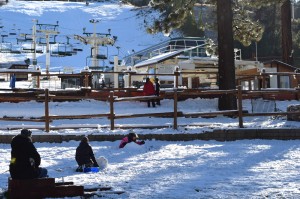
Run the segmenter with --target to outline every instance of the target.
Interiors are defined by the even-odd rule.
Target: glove
[[[141,143],[140,141],[141,145],[145,144],[145,141],[141,141]]]

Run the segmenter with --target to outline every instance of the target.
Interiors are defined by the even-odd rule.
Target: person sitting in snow
[[[20,134],[17,135],[13,137],[11,144],[11,159],[9,167],[10,174],[12,179],[28,179],[43,178],[48,177],[47,173],[47,169],[39,167],[41,162],[41,158],[35,147],[32,142],[31,135],[31,131],[27,129],[22,129]]]
[[[138,136],[135,132],[131,130],[127,136],[122,139],[120,144],[119,147],[120,148],[124,148],[126,144],[133,142],[134,142],[139,145],[141,145],[145,144],[145,141],[137,141],[138,137]]]
[[[75,158],[78,165],[78,168],[75,170],[78,172],[82,172],[84,167],[99,167],[99,166],[96,160],[91,146],[90,146],[88,137],[84,136],[86,137],[83,137],[79,145],[76,149],[76,151]]]

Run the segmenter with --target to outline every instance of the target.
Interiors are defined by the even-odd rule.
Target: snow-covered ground
[[[48,169],[50,177],[55,177],[58,181],[72,181],[76,184],[92,187],[103,185],[112,186],[114,190],[123,190],[127,193],[120,195],[108,195],[103,198],[157,199],[166,199],[239,198],[300,198],[300,149],[298,140],[283,141],[273,140],[247,140],[227,142],[207,141],[169,142],[165,141],[147,140],[145,145],[139,146],[133,143],[128,145],[123,149],[118,148],[119,140],[112,142],[90,142],[97,157],[104,156],[110,161],[108,167],[98,173],[76,173],[75,150],[79,143],[75,141],[59,143],[34,143],[42,158],[41,166]],[[48,1],[39,2],[29,1],[12,1],[7,5],[0,7],[1,24],[5,26],[5,31],[10,31],[14,26],[22,32],[29,31],[33,24],[31,19],[38,19],[40,23],[55,23],[59,21],[60,31],[64,35],[81,34],[84,26],[89,31],[93,31],[93,26],[87,21],[92,18],[102,19],[96,29],[101,32],[111,28],[112,34],[118,36],[118,44],[121,48],[120,52],[124,55],[132,49],[139,50],[163,40],[162,36],[147,36],[139,24],[142,19],[135,17],[137,11],[134,7],[122,5],[117,1],[112,1],[108,3],[92,3],[88,6],[83,3]],[[216,128],[238,128],[238,118],[219,117],[213,118],[179,118],[178,125],[187,124],[177,130],[172,129],[173,120],[169,118],[137,118],[116,120],[116,124],[131,125],[137,134],[160,133],[196,133],[201,133]],[[128,130],[117,129],[112,131],[102,126],[109,125],[108,119],[99,119],[73,120],[56,120],[50,125],[57,126],[96,126],[97,128],[88,128],[57,130],[52,130],[48,134],[75,134],[79,135],[102,134],[127,134]],[[84,100],[79,102],[50,102],[50,115],[92,114],[109,112],[109,103],[92,100]],[[39,117],[44,115],[44,104],[31,101],[20,103],[0,103],[0,117],[8,116],[15,117],[20,116],[28,118],[33,117]],[[245,128],[300,128],[300,122],[287,121],[285,117],[245,117],[244,122]],[[119,102],[115,104],[115,114],[130,113],[161,112],[173,111],[173,100],[162,100],[161,105],[154,108],[147,108],[145,103],[137,102]],[[86,58],[90,52],[89,46],[82,46],[84,50],[76,55],[59,59],[51,57],[51,69],[62,69],[66,66],[71,66],[75,69],[82,69],[86,64]],[[217,101],[213,99],[202,99],[198,98],[179,102],[178,111],[188,112],[213,111],[217,110]],[[10,158],[10,144],[0,144],[0,192],[4,191],[7,187],[8,169]],[[12,127],[32,129],[34,135],[46,133],[33,127],[43,126],[43,123],[0,121],[0,135],[10,134],[17,135],[21,130],[5,130]],[[170,125],[170,128],[156,129],[138,129],[133,126],[142,124]],[[32,54],[14,56],[2,53],[0,61],[4,62],[14,59],[23,60]],[[298,101],[276,101],[276,107],[284,112],[289,104],[298,104]],[[243,100],[243,109],[251,112],[252,108],[250,100]],[[44,70],[45,54],[38,56],[38,62]],[[193,124],[208,124],[203,127],[191,125]],[[3,89],[9,86],[1,84]]]
[[[146,140],[146,145],[140,146],[133,143],[128,145],[123,149],[118,148],[120,140],[110,142],[90,142],[97,157],[104,156],[110,161],[108,167],[98,173],[76,173],[75,149],[80,142],[74,141],[59,143],[34,143],[42,158],[42,167],[46,167],[49,171],[49,175],[56,178],[57,182],[64,181],[72,181],[76,184],[83,185],[87,188],[99,186],[112,186],[114,190],[123,190],[127,192],[120,195],[108,195],[103,198],[133,198],[138,199],[143,198],[147,199],[158,198],[162,199],[169,198],[190,198],[296,198],[300,198],[300,148],[298,140],[283,141],[273,140],[245,140],[228,142],[206,141],[195,140],[186,142],[180,141],[174,142],[168,141]],[[115,123],[131,125],[135,132],[139,134],[158,133],[188,133],[199,133],[216,128],[238,128],[238,122],[237,118],[219,117],[207,119],[201,118],[180,118],[178,123],[188,125],[175,130],[171,128],[155,129],[140,129],[133,127],[138,124],[151,124],[156,125],[172,123],[172,118],[139,118],[119,120]],[[89,119],[87,120],[57,120],[51,125],[58,125],[78,126],[79,124],[99,127],[92,129],[88,128],[59,130],[50,131],[50,135],[58,134],[62,135],[125,134],[129,131],[118,129],[112,131],[101,126],[109,123],[108,119]],[[50,102],[50,113],[59,115],[104,113],[110,109],[107,102],[85,100],[78,102]],[[31,102],[18,103],[0,103],[1,116],[17,116],[34,117],[43,115],[43,103]],[[285,117],[248,117],[243,120],[246,128],[299,128],[300,122],[287,121]],[[148,108],[145,103],[137,102],[116,102],[115,113],[133,113],[171,111],[173,106],[173,100],[162,100],[161,106],[154,108]],[[216,110],[217,104],[215,98],[210,100],[197,98],[179,102],[179,111],[203,111]],[[2,170],[0,174],[0,191],[7,189],[8,167],[10,159],[10,144],[0,144],[0,163]],[[33,134],[49,134],[39,130],[35,130],[33,126],[43,124],[30,124],[17,122],[1,121],[1,127],[28,127],[33,129]],[[285,110],[288,104],[294,104],[298,101],[277,101],[277,108]],[[0,130],[0,134],[18,134],[21,130]],[[249,100],[244,100],[244,108],[251,111],[251,104]],[[207,127],[192,126],[192,123],[207,124]]]
[[[73,141],[59,144],[53,143],[34,143],[42,157],[42,166],[47,168],[50,176],[56,178],[57,182],[72,181],[76,184],[83,185],[87,188],[102,186],[112,186],[114,190],[123,190],[127,192],[121,195],[107,195],[103,198],[158,199],[199,199],[210,198],[214,199],[227,198],[284,198],[295,199],[300,197],[300,152],[299,141],[257,140],[248,140],[228,142],[206,141],[171,142],[148,140],[145,145],[140,146],[133,143],[128,145],[123,149],[118,149],[119,141],[111,142],[90,142],[97,157],[104,156],[108,159],[109,163],[107,168],[97,173],[75,173],[76,165],[74,157],[76,147],[80,143]],[[2,170],[0,177],[0,190],[7,188],[8,168],[10,157],[10,146],[6,144],[0,144],[0,162]]]

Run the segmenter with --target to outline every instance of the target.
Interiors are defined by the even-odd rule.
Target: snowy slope
[[[14,49],[24,45],[30,48],[30,44],[20,44],[16,45],[16,36],[10,35],[11,32],[31,34],[31,30],[34,24],[32,20],[37,19],[39,24],[50,24],[54,25],[58,22],[58,30],[60,33],[56,38],[56,42],[67,42],[66,36],[70,37],[70,43],[78,48],[82,48],[84,52],[78,52],[77,55],[60,58],[54,57],[50,58],[51,64],[50,71],[62,69],[66,66],[72,67],[76,70],[80,70],[85,66],[90,64],[88,57],[91,53],[90,47],[83,44],[78,41],[73,39],[73,35],[83,35],[83,28],[86,28],[86,32],[94,32],[94,25],[88,21],[91,19],[101,20],[96,25],[96,33],[108,33],[108,29],[111,29],[111,35],[118,38],[114,46],[104,47],[100,48],[100,52],[109,55],[108,57],[119,54],[117,47],[120,47],[119,52],[120,59],[133,50],[137,51],[166,40],[168,39],[160,34],[156,35],[151,35],[147,34],[142,24],[143,18],[137,17],[138,9],[132,6],[122,4],[118,1],[104,2],[91,2],[88,6],[83,2],[75,2],[45,1],[41,2],[37,1],[18,1],[12,0],[6,5],[0,7],[0,17],[2,26],[1,35],[7,34],[9,36],[4,38],[4,42],[12,42]],[[1,63],[8,61],[17,60],[23,61],[27,58],[33,58],[31,53],[19,55],[15,55],[7,53],[0,53]],[[38,63],[44,70],[45,66],[45,54],[38,54]],[[40,40],[45,42],[45,39],[37,39]],[[55,46],[51,46],[54,51]],[[36,48],[42,48],[40,45]],[[108,65],[107,61],[104,65]]]

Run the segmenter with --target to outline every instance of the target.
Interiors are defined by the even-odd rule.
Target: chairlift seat
[[[79,48],[73,48],[73,51],[83,51],[83,49]]]
[[[98,59],[107,59],[107,56],[102,54],[99,54],[95,57]]]

